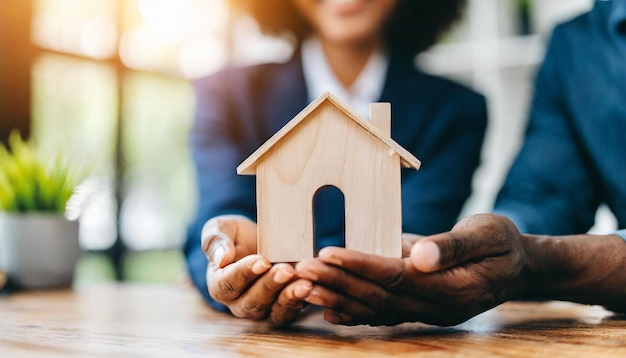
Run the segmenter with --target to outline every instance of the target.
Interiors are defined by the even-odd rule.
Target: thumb
[[[201,244],[202,248],[205,253],[210,264],[221,268],[233,262],[235,258],[235,248],[234,239],[223,231],[227,232],[230,230],[221,230],[225,222],[218,217],[210,220],[205,224],[202,231]]]
[[[511,251],[511,240],[507,237],[511,232],[507,221],[502,221],[503,217],[492,215],[476,215],[467,218],[458,223],[450,232],[434,235],[418,241],[411,249],[410,257],[415,268],[422,272],[432,272],[460,265],[469,261],[476,260],[487,257],[501,255]]]
[[[226,236],[222,233],[214,234],[207,240],[203,242],[203,249],[207,256],[209,263],[215,265],[219,268],[222,268],[234,261],[235,257],[235,247],[231,239]]]
[[[436,241],[433,241],[434,237],[430,237],[430,238],[419,241],[411,248],[410,255],[411,260],[416,269],[422,272],[432,272],[441,269],[440,260],[441,253]]]

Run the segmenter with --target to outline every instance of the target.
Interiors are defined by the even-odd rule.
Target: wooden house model
[[[326,186],[336,186],[345,196],[345,238],[346,248],[391,257],[400,257],[402,248],[401,187],[401,166],[419,169],[420,163],[414,156],[390,138],[391,120],[391,108],[389,103],[374,103],[370,105],[371,122],[356,113],[340,100],[327,92],[316,99],[239,165],[237,172],[243,175],[256,175],[257,194],[258,252],[273,262],[296,262],[314,256],[313,216],[313,201],[317,191]]]

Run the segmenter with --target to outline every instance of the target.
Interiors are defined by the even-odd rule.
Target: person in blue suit
[[[615,312],[626,314],[626,0],[597,0],[592,11],[555,27],[544,62],[537,75],[534,96],[524,143],[497,198],[494,214],[480,214],[463,219],[450,231],[421,239],[412,247],[410,258],[392,259],[336,248],[320,250],[318,258],[300,262],[296,268],[299,279],[315,283],[295,282],[309,292],[305,301],[329,308],[324,315],[329,322],[348,325],[363,324],[395,324],[408,321],[418,321],[441,325],[455,325],[508,300],[564,300],[587,304],[601,305]],[[601,235],[585,234],[594,223],[596,210],[604,202],[615,215],[618,230]]]
[[[482,96],[456,83],[420,72],[414,64],[415,55],[427,48],[459,17],[465,2],[460,0],[420,1],[405,0],[275,0],[240,2],[258,20],[263,30],[274,33],[290,32],[297,42],[293,56],[287,63],[259,65],[245,68],[229,68],[196,82],[197,108],[191,135],[192,152],[197,174],[199,205],[184,248],[190,277],[208,302],[216,309],[232,312],[235,316],[252,319],[270,319],[280,324],[295,320],[306,303],[301,299],[308,293],[301,286],[298,292],[283,289],[296,279],[294,268],[286,262],[272,265],[267,259],[256,254],[256,232],[255,177],[237,175],[236,167],[323,91],[328,90],[366,116],[369,102],[383,101],[392,103],[392,138],[422,161],[422,170],[402,172],[403,232],[427,235],[450,230],[471,190],[471,180],[479,161],[486,124],[486,104]],[[337,196],[328,195],[318,198],[316,208],[316,247],[342,244],[344,209]]]

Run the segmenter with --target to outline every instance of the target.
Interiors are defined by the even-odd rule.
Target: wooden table
[[[205,305],[194,291],[188,288],[164,286],[113,285],[80,287],[73,290],[18,293],[0,298],[0,357],[278,357],[375,357],[379,356],[470,357],[626,357],[626,317],[614,315],[598,307],[558,302],[544,303],[508,303],[456,327],[448,328],[433,327],[415,323],[391,327],[348,327],[334,326],[323,321],[319,312],[312,313],[298,324],[280,329],[263,322],[253,322],[214,312]]]

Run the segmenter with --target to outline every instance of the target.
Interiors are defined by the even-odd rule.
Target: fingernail
[[[305,301],[311,304],[315,305],[322,306],[324,302],[321,297],[320,297],[316,295],[312,295],[305,299]]]
[[[311,267],[315,268],[316,262],[315,264],[315,259],[310,259],[299,262],[295,267],[296,272],[299,277],[313,282],[318,281],[318,276],[312,272]]]
[[[312,289],[312,287],[310,286],[300,285],[294,288],[294,296],[299,299],[303,299],[307,297],[310,293]]]
[[[221,265],[220,264],[227,252],[227,249],[222,245],[216,245],[214,249],[212,251],[212,255],[211,255],[213,263],[217,265]]]
[[[343,264],[342,262],[337,256],[333,255],[331,251],[326,250],[326,252],[323,248],[319,253],[318,257],[323,261],[326,263],[337,266],[342,266]]]
[[[339,316],[341,320],[341,322],[346,322],[351,321],[355,318],[351,316],[346,314],[340,313]]]
[[[318,257],[324,257],[328,255],[329,249],[328,247],[324,247],[326,248],[322,248],[318,253]]]
[[[319,277],[315,274],[308,270],[302,270],[298,272],[298,276],[301,278],[312,281],[319,281]]]
[[[440,251],[438,247],[435,243],[428,241],[424,242],[419,242],[416,244],[414,256],[418,261],[419,268],[428,269],[437,269],[439,265]]]
[[[258,260],[258,261],[254,263],[251,269],[251,270],[254,274],[259,275],[267,271],[271,266],[263,260]]]
[[[327,310],[324,316],[324,319],[328,322],[334,324],[338,324],[342,322],[342,319],[338,312]]]
[[[293,276],[293,273],[287,271],[283,269],[279,269],[274,275],[273,278],[274,282],[278,283],[279,284],[283,284],[290,280]]]

